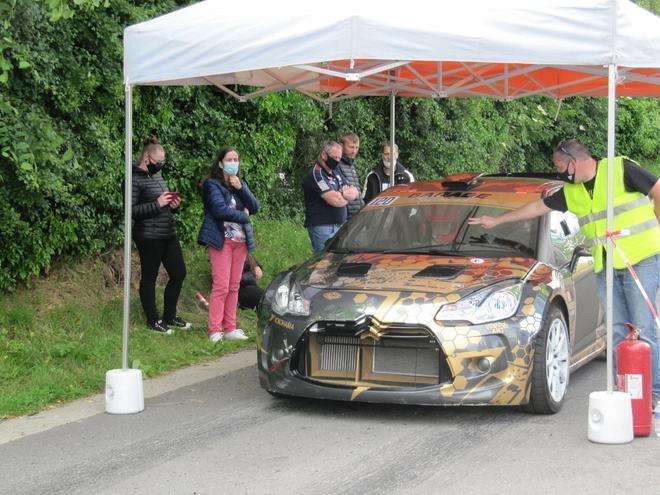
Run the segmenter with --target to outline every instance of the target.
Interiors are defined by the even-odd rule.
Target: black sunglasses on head
[[[558,144],[557,149],[557,150],[561,152],[570,157],[573,161],[577,161],[573,154],[568,151],[565,147],[565,145],[564,147],[565,141],[562,141]]]

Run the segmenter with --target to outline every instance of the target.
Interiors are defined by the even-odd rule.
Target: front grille
[[[374,347],[373,352],[372,370],[374,374],[390,374],[406,376],[418,375],[424,377],[439,377],[439,365],[438,352],[434,349],[427,346],[420,346],[418,342],[412,341],[400,341],[396,343],[398,345],[387,345],[392,343],[390,338],[384,341],[384,345]]]
[[[444,355],[432,333],[425,327],[402,325],[394,325],[384,326],[370,318],[356,322],[325,321],[319,322],[306,332],[296,348],[296,360],[292,363],[297,373],[310,379],[339,385],[381,387],[393,386],[398,387],[419,387],[451,381],[451,374]]]
[[[350,336],[327,336],[323,338],[323,343],[320,347],[320,369],[324,371],[354,371],[356,361],[358,345],[358,338]]]

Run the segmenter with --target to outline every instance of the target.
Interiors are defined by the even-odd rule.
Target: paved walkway
[[[55,427],[81,420],[105,412],[105,394],[97,394],[92,396],[42,411],[36,414],[0,421],[0,445],[28,435],[45,431]],[[144,393],[145,399],[151,398],[176,389],[223,375],[244,367],[256,365],[256,351],[252,348],[223,356],[213,361],[187,367],[152,379],[144,380]]]

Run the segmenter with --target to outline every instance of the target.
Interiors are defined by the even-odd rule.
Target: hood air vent
[[[432,265],[422,270],[414,275],[414,277],[423,277],[445,279],[451,279],[455,277],[462,272],[465,268],[464,266],[442,265]]]
[[[371,267],[371,263],[353,263],[347,262],[340,265],[337,271],[337,276],[353,277],[357,277],[361,276],[366,275]]]

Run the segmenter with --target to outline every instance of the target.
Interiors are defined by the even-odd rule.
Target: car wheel
[[[525,408],[528,412],[538,414],[554,414],[561,409],[568,386],[570,369],[568,331],[562,311],[553,305],[548,314],[543,327],[536,339],[532,373],[532,383],[530,395],[530,401]]]

